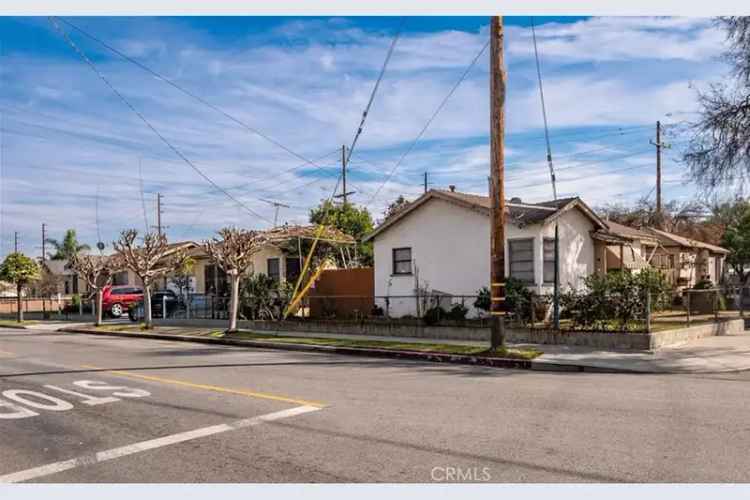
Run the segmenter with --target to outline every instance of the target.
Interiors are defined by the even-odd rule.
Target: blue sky
[[[275,210],[265,199],[289,204],[279,212],[280,221],[305,223],[309,209],[332,191],[339,169],[340,146],[350,144],[400,18],[187,17],[183,18],[87,17],[68,20],[322,167],[316,168],[178,91],[63,24],[63,28],[119,92],[195,165],[261,217],[254,217],[205,181],[159,140],[77,55],[45,18],[0,18],[0,114],[3,126],[1,254],[10,250],[14,231],[20,232],[20,250],[39,255],[40,223],[47,222],[51,235],[58,238],[66,228],[75,227],[84,241],[110,243],[122,229],[153,224],[155,192],[164,194],[164,219],[170,239],[205,239],[221,226],[268,227]],[[694,116],[695,92],[728,72],[720,58],[724,37],[707,18],[535,18],[560,195],[580,195],[589,205],[633,201],[653,191],[655,150],[650,144],[656,120],[664,122],[672,148],[665,153],[664,197],[684,199],[695,195],[677,159],[684,140],[679,134],[680,124]],[[488,38],[488,17],[414,17],[407,19],[351,162],[348,179],[354,202],[367,205],[377,219],[389,201],[402,194],[412,199],[420,194],[425,170],[432,187],[486,193],[489,155],[488,55],[486,51],[388,182],[389,173]],[[507,108],[507,195],[538,202],[551,197],[529,18],[506,18]]]

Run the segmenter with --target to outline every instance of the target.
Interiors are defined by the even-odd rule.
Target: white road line
[[[304,405],[285,410],[224,424],[216,425],[145,441],[121,447],[82,456],[75,458],[0,476],[0,483],[14,483],[26,481],[80,467],[87,466],[110,460],[166,446],[256,425],[266,422],[278,420],[320,410],[322,408]]]

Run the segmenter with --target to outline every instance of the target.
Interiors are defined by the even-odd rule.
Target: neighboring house
[[[276,280],[280,283],[284,281],[293,282],[298,278],[303,267],[304,261],[307,255],[303,251],[303,241],[314,239],[316,232],[316,226],[293,226],[285,225],[268,232],[273,235],[273,242],[268,243],[253,256],[252,262],[245,274],[264,274]],[[225,272],[212,262],[202,246],[193,243],[187,253],[196,261],[193,272],[194,278],[194,284],[190,293],[224,296],[229,296],[229,283]],[[340,245],[350,245],[354,243],[353,239],[334,230],[329,229],[328,234],[335,234],[335,239],[323,239],[320,243],[325,242]]]
[[[73,295],[78,294],[86,294],[89,289],[85,281],[77,275],[77,273],[68,267],[68,260],[64,259],[58,260],[46,260],[41,263],[51,274],[58,277],[59,281],[58,286],[58,292],[62,297],[69,298]]]
[[[691,287],[701,280],[709,280],[714,284],[719,284],[723,279],[726,256],[731,252],[724,248],[664,231],[652,228],[643,229],[655,236],[659,243],[658,258],[654,266],[663,269],[667,272],[668,278],[677,288]]]
[[[451,191],[431,190],[385,221],[364,239],[374,241],[374,273],[376,302],[393,316],[416,314],[420,306],[414,295],[446,295],[445,303],[461,301],[471,309],[478,290],[489,286],[490,244],[490,201],[488,197]],[[522,281],[539,293],[551,293],[554,285],[554,242],[555,222],[559,226],[560,278],[561,287],[580,288],[585,277],[604,267],[600,261],[609,245],[626,244],[630,241],[609,233],[606,224],[580,198],[566,198],[548,202],[529,204],[515,198],[507,202],[505,274]]]
[[[606,220],[607,231],[600,231],[592,236],[600,242],[600,253],[606,249],[606,257],[599,253],[599,262],[604,264],[596,270],[604,273],[614,270],[622,270],[637,271],[649,266],[655,251],[658,247],[658,239],[651,233]],[[607,241],[609,236],[613,236],[615,240]]]

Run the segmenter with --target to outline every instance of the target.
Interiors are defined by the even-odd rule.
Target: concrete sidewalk
[[[569,366],[579,366],[618,371],[653,373],[714,373],[750,370],[750,335],[729,335],[723,336],[708,337],[677,346],[666,347],[653,352],[616,351],[591,349],[586,347],[542,344],[508,344],[509,348],[531,347],[541,350],[544,354],[535,359],[533,363],[559,364]],[[331,338],[354,338],[366,340],[378,340],[402,342],[489,346],[487,342],[378,336],[359,336],[353,337],[334,334],[283,332],[279,336]]]
[[[678,346],[666,347],[654,352],[606,351],[577,346],[526,344],[508,344],[510,348],[532,347],[541,350],[544,354],[533,360],[532,364],[535,369],[553,369],[557,368],[571,370],[599,369],[608,371],[654,373],[718,373],[750,370],[750,335],[727,335],[700,339]],[[297,337],[370,340],[418,343],[438,343],[442,344],[488,346],[487,342],[361,335],[351,336],[336,334],[289,332],[272,332],[277,335],[287,337]],[[214,328],[164,326],[158,326],[158,334],[204,337],[218,329]],[[28,329],[41,330],[90,327],[90,323],[62,322],[41,322],[27,326]]]

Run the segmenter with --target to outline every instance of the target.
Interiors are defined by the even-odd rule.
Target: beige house
[[[622,242],[600,243],[597,255],[603,256],[606,248],[606,257],[599,260],[606,265],[598,271],[606,272],[613,269],[627,269],[632,271],[650,267],[660,270],[676,289],[690,288],[701,280],[708,279],[714,284],[720,283],[724,274],[725,260],[730,251],[721,247],[649,227],[637,229],[610,221],[605,221],[608,228],[607,233],[620,238]]]
[[[315,226],[282,226],[268,232],[272,237],[272,241],[255,254],[250,265],[246,271],[246,275],[257,274],[264,274],[280,281],[295,281],[300,273],[306,256],[300,251],[304,248],[303,241],[314,239],[316,230]],[[188,293],[224,296],[229,295],[229,285],[226,274],[211,260],[201,244],[190,241],[172,243],[173,251],[184,250],[195,262]],[[125,285],[142,286],[141,282],[130,269],[116,274],[113,278],[113,285]],[[328,238],[324,238],[320,241],[341,245],[351,245],[355,240],[336,231],[327,230]],[[167,288],[177,291],[169,276],[157,285],[158,289]]]

